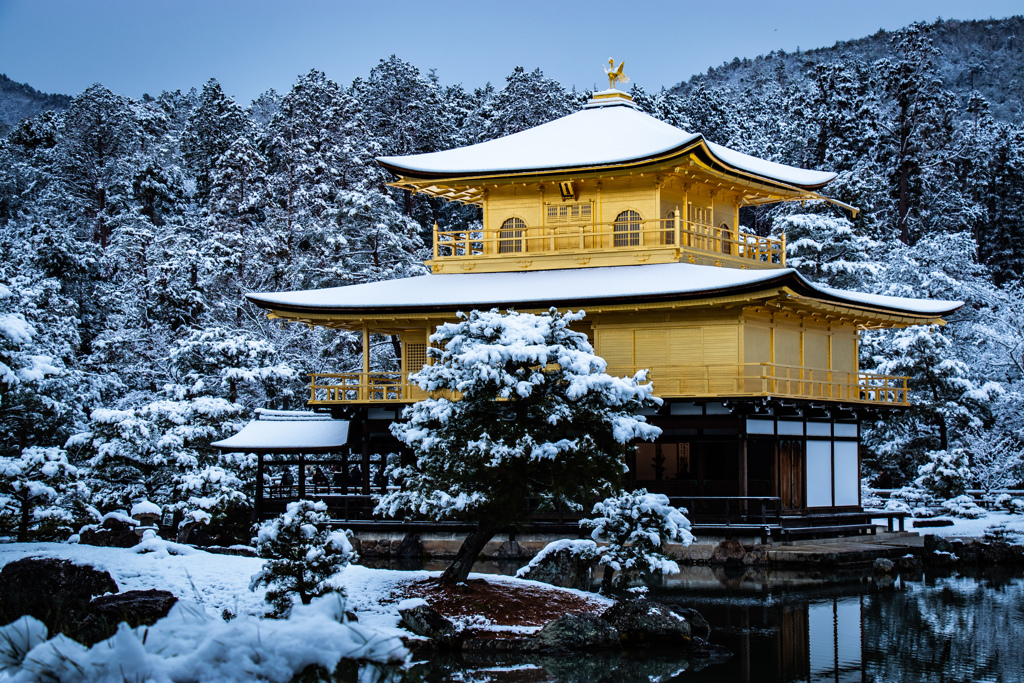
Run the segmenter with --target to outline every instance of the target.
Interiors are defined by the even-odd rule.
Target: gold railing
[[[654,383],[655,394],[662,397],[706,396],[711,397],[744,396],[776,396],[900,405],[908,405],[908,377],[889,376],[858,372],[850,372],[766,363],[746,363],[742,364],[670,366],[652,366],[647,377]],[[627,374],[629,369],[609,367],[609,373]]]
[[[664,398],[699,397],[771,396],[895,405],[908,405],[908,377],[878,375],[859,372],[846,372],[767,363],[745,363],[716,365],[656,365],[651,367],[647,378],[653,382],[656,395]],[[311,373],[310,404],[386,403],[406,403],[424,399],[428,394],[415,385],[403,380],[399,372]],[[620,375],[632,375],[636,370],[611,366],[608,373]]]
[[[423,392],[403,378],[400,372],[353,372],[349,373],[316,373],[310,375],[310,404],[356,403],[410,402],[423,398]]]
[[[705,254],[768,264],[785,265],[785,240],[739,233],[734,230],[678,219],[665,219],[618,223],[590,223],[533,227],[523,229],[478,231],[442,231],[435,226],[433,257],[437,259],[472,257],[477,258],[503,258],[563,252],[609,252],[660,249],[701,252]]]

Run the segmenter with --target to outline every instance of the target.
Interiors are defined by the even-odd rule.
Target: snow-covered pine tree
[[[68,462],[67,453],[59,448],[28,447],[16,457],[0,457],[0,533],[15,531],[18,542],[27,542],[31,536],[55,539],[61,531],[65,538],[72,529],[74,521],[73,506],[74,498],[80,491],[78,486],[79,470]]]
[[[664,544],[674,541],[688,546],[693,540],[689,521],[685,516],[685,509],[672,508],[666,495],[648,493],[645,488],[613,496],[595,504],[591,514],[595,516],[580,521],[580,526],[591,531],[593,540],[608,543],[602,550],[600,562],[606,566],[602,586],[606,591],[613,586],[624,587],[643,577],[679,573],[678,565],[664,553]]]
[[[258,555],[267,560],[261,570],[251,577],[249,589],[253,590],[262,585],[268,586],[266,601],[274,607],[273,616],[286,617],[291,610],[296,596],[305,606],[314,598],[330,592],[342,592],[340,588],[330,585],[327,580],[357,558],[345,531],[330,531],[327,527],[329,520],[326,503],[303,500],[290,503],[282,515],[263,524],[259,529],[256,541]]]
[[[583,319],[583,312],[561,314],[555,308],[543,315],[473,311],[458,322],[442,324],[431,338],[433,364],[410,376],[422,389],[439,395],[408,407],[391,431],[415,452],[416,463],[393,471],[402,480],[402,490],[382,496],[376,511],[393,517],[403,512],[439,520],[457,518],[473,520],[477,524],[440,580],[451,584],[465,579],[483,546],[499,531],[528,520],[531,501],[540,509],[579,510],[591,502],[618,489],[624,470],[623,449],[638,439],[654,440],[661,431],[636,414],[641,408],[658,403],[642,371],[632,378],[617,378],[605,374],[606,363],[594,354],[585,334],[570,329],[570,324]],[[457,393],[460,400],[446,398]]]

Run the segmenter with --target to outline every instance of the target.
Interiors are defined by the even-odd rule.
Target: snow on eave
[[[314,453],[336,450],[347,445],[349,422],[341,420],[266,420],[258,419],[250,422],[238,433],[226,439],[210,444],[223,451],[238,452]]]
[[[756,293],[772,288],[790,287],[801,296],[823,300],[864,311],[876,311],[919,319],[931,319],[954,311],[961,306],[960,302],[919,300],[858,293],[815,285],[791,269],[744,270],[682,263],[657,264],[556,270],[428,275],[335,288],[289,292],[247,294],[249,300],[264,308],[297,315],[308,314],[366,315],[371,313],[468,311],[474,309],[505,308],[588,307],[606,304],[672,301]]]
[[[678,129],[647,114],[627,107],[609,106],[583,110],[530,129],[499,138],[455,149],[416,155],[380,157],[376,161],[398,176],[415,179],[442,179],[460,181],[490,177],[510,177],[619,168],[670,160],[701,147],[711,159],[727,169],[752,175],[762,180],[803,189],[818,189],[834,179],[834,173],[807,170],[764,160],[706,141],[701,134]]]

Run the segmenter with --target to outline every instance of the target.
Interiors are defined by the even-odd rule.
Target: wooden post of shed
[[[298,497],[300,500],[305,499],[306,495],[305,482],[305,456],[300,454],[298,458],[298,484],[299,488],[298,493]]]
[[[256,490],[255,505],[255,518],[258,523],[262,518],[264,491],[264,455],[261,451],[257,456]]]
[[[364,429],[362,439],[362,464],[361,468],[362,480],[359,484],[363,495],[370,495],[370,469],[369,434],[368,425],[364,425]]]

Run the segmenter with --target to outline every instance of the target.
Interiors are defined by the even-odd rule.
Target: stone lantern
[[[152,530],[155,534],[158,530],[158,525],[161,514],[161,508],[157,505],[147,500],[143,499],[132,507],[131,512],[131,517],[139,523],[134,532],[141,538],[147,530]]]

